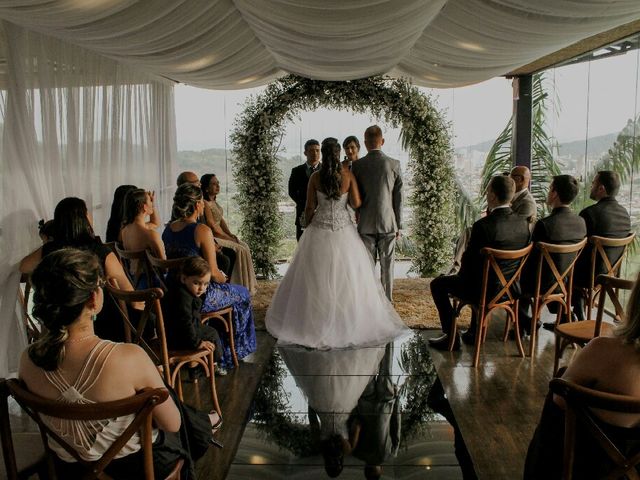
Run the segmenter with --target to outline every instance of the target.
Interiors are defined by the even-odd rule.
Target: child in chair
[[[207,262],[201,257],[194,256],[189,258],[183,263],[180,273],[176,276],[170,275],[168,279],[168,290],[162,300],[162,307],[165,318],[165,325],[169,349],[189,349],[193,350],[201,348],[213,350],[216,363],[216,374],[223,376],[227,373],[219,364],[222,357],[222,347],[218,333],[216,329],[201,322],[201,313],[202,301],[199,297],[204,294],[211,279],[211,271]]]

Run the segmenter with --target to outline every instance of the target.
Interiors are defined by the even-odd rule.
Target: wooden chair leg
[[[540,316],[540,312],[541,308],[535,308],[536,306],[534,303],[534,308],[532,308],[532,315],[530,329],[530,338],[529,351],[529,355],[532,359],[535,355],[535,350],[537,338],[537,323]]]
[[[511,314],[513,317],[513,321],[514,325],[515,333],[516,344],[521,357],[526,357],[524,350],[521,339],[519,326],[518,313],[518,309],[517,311],[518,305],[516,301],[515,306],[515,310],[512,312],[507,311],[507,319],[509,319]]]
[[[180,401],[183,401],[183,393],[181,377],[181,370],[182,369],[178,368],[175,378],[174,383],[174,385],[172,385],[176,392]]]
[[[212,400],[214,408],[220,417],[222,417],[222,413],[220,407],[215,384],[215,363],[214,359],[213,352],[210,352],[208,359],[209,371],[209,380]]]
[[[485,317],[483,313],[478,314],[476,329],[475,345],[473,363],[473,367],[477,368],[479,361],[480,350],[485,334],[484,329]]]
[[[229,317],[228,327],[229,339],[230,348],[234,365],[237,368],[239,364],[235,347],[234,331],[233,322],[233,318],[231,314]]]
[[[559,363],[563,348],[562,347],[563,340],[562,339],[559,335],[556,335],[555,341],[555,345],[554,364],[552,375],[555,377],[556,376],[558,371]]]

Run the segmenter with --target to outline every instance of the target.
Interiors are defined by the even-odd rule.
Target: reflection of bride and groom
[[[278,351],[308,402],[309,420],[312,437],[322,453],[326,473],[331,477],[337,477],[343,469],[344,456],[349,454],[365,463],[365,478],[379,478],[382,473],[382,465],[390,455],[396,455],[400,438],[400,419],[398,389],[392,380],[393,343],[384,346],[347,349],[314,350],[293,346],[281,346]]]
[[[401,227],[402,181],[399,161],[386,156],[381,150],[384,140],[379,126],[371,126],[365,131],[364,142],[369,154],[352,164],[352,170],[343,167],[340,160],[340,145],[335,138],[325,138],[320,148],[322,161],[317,171],[307,169],[308,179],[305,212],[306,225],[291,263],[274,296],[267,312],[265,322],[267,330],[282,344],[295,344],[320,349],[383,344],[406,332],[406,328],[391,304],[395,242]],[[375,276],[375,263],[379,258],[381,266],[381,283]],[[347,205],[358,211],[357,230]]]

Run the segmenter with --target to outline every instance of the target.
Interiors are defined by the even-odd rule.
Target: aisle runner
[[[419,278],[412,278],[408,279],[395,279],[394,284],[394,307],[407,326],[418,329],[440,329],[440,324],[437,312],[430,293],[429,284],[431,279]],[[258,281],[257,293],[253,296],[256,329],[264,330],[264,316],[279,281]],[[467,328],[469,320],[469,312],[466,308],[460,321],[460,325]]]

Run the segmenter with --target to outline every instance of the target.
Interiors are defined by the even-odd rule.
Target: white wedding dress
[[[338,201],[328,198],[325,194],[317,192],[318,206],[311,223],[305,230],[300,240],[290,266],[276,291],[266,314],[266,329],[282,344],[294,344],[321,349],[384,344],[409,331],[386,297],[381,284],[375,275],[373,262],[359,236],[347,209],[348,193],[344,193]]]

